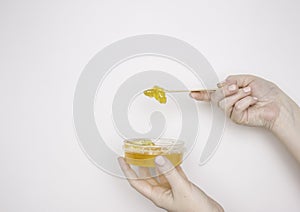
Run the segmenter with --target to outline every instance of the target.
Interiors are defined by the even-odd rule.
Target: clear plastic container
[[[172,162],[174,166],[180,165],[182,161],[184,152],[184,142],[176,139],[163,138],[157,139],[148,139],[142,138],[140,139],[133,139],[125,140],[123,146],[125,157],[126,162],[132,165],[146,167],[155,167],[154,160],[156,156],[161,155],[165,156]]]

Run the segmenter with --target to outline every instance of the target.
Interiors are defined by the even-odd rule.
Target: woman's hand
[[[119,163],[122,170],[133,188],[150,200],[157,206],[171,212],[212,212],[223,211],[222,207],[216,202],[208,196],[200,189],[189,181],[180,166],[174,167],[170,161],[164,157],[158,156],[155,160],[156,166],[159,172],[164,174],[159,175],[157,179],[151,177],[150,173],[148,168],[142,167],[139,168],[139,178],[132,168],[125,162],[124,158],[119,158]]]
[[[258,77],[250,75],[236,75],[232,76],[229,76],[225,81],[218,84],[218,89],[214,92],[192,92],[191,96],[197,100],[206,101],[211,101],[219,106],[235,123],[251,126],[258,126],[267,128],[281,140],[298,161],[300,164],[300,111],[299,106],[273,83]]]
[[[233,121],[239,124],[264,127],[272,130],[272,128],[277,120],[278,119],[282,103],[282,91],[274,84],[261,78],[250,75],[236,75],[234,76],[229,76],[225,81],[218,84],[218,89],[214,92],[210,93],[204,92],[192,92],[191,96],[197,100],[211,101],[218,105]]]

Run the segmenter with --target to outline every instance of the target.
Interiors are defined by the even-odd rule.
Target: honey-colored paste
[[[153,98],[153,97],[159,102],[162,104],[166,104],[167,100],[166,97],[166,93],[164,89],[160,87],[156,86],[153,87],[153,88],[145,90],[144,93],[144,95],[149,96],[147,97]]]
[[[175,166],[179,165],[182,161],[183,153],[181,152],[175,152],[163,150],[162,149],[159,145],[157,145],[150,140],[146,140],[140,139],[142,140],[127,141],[124,143],[125,157],[126,162],[132,165],[138,166],[149,167],[155,167],[155,163],[154,160],[156,156],[161,155],[166,156],[172,163]]]

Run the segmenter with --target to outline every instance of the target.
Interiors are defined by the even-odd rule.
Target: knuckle
[[[222,109],[222,101],[220,101],[217,103],[218,107]]]
[[[232,113],[233,107],[227,107],[226,110],[226,114],[230,117]]]
[[[237,102],[234,107],[235,110],[239,112],[240,112],[242,108],[242,104],[239,102]]]
[[[238,116],[236,111],[234,107],[233,106],[231,113],[230,114],[230,118],[234,123],[238,124],[238,119],[237,118]]]
[[[233,80],[231,79],[235,76],[234,75],[230,75],[226,77],[226,81],[228,81]]]
[[[236,118],[238,117],[234,117],[233,116],[232,121],[237,124],[241,124],[240,119]]]

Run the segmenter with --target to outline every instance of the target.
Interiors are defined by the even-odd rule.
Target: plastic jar
[[[133,139],[125,140],[123,146],[125,159],[127,163],[133,165],[137,166],[150,167],[155,167],[154,160],[156,156],[161,155],[167,157],[171,161],[174,166],[180,165],[182,161],[184,152],[184,142],[176,139],[163,138],[155,139],[149,139],[142,138],[138,139]]]

